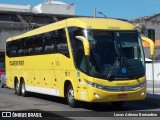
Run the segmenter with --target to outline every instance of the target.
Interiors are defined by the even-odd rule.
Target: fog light
[[[146,94],[143,92],[142,91],[141,96],[144,96]]]
[[[94,92],[94,96],[98,99],[101,99],[100,95],[99,95],[95,93]]]

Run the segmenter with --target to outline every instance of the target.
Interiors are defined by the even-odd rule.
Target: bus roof
[[[20,35],[12,37],[7,40],[8,41],[14,40],[27,37],[36,35],[47,32],[63,28],[74,26],[83,28],[92,29],[97,29],[114,30],[135,30],[135,27],[131,24],[120,20],[104,18],[70,18],[68,19],[67,19],[60,21],[47,25],[41,27],[30,31]]]
[[[131,24],[130,23],[119,20],[106,18],[70,18],[72,19],[68,19],[67,22],[67,26],[76,26],[84,28],[93,29],[102,29],[117,30],[132,30],[136,28]]]

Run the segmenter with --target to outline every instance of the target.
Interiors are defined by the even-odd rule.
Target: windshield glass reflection
[[[136,31],[128,32],[116,32],[92,30],[88,31],[87,37],[90,43],[91,50],[90,61],[90,73],[94,75],[100,75],[105,77],[108,79],[113,79],[111,78],[118,79],[129,79],[130,76],[139,76],[144,75],[145,71],[144,66],[144,60],[143,51],[140,40]]]

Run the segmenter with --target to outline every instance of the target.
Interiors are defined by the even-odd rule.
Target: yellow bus
[[[66,98],[68,103],[71,107],[75,107],[78,105],[78,101],[93,102],[112,102],[113,105],[122,105],[124,101],[139,100],[145,99],[146,95],[146,86],[144,53],[140,36],[133,25],[119,20],[98,18],[70,18],[65,20],[64,20],[41,27],[23,34],[9,38],[6,43],[6,83],[9,88],[14,88],[16,94],[24,96],[31,92],[56,96]]]

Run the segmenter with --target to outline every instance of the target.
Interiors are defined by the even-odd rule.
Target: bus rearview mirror
[[[76,36],[77,39],[81,41],[82,41],[84,48],[84,52],[86,56],[89,56],[90,54],[90,47],[89,42],[85,37],[81,36]]]
[[[141,37],[141,39],[149,43],[150,49],[150,54],[153,56],[155,53],[155,46],[153,40],[150,39],[146,37]]]

